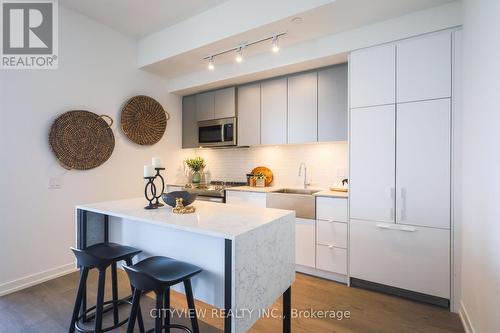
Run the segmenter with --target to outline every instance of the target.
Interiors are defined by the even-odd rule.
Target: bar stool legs
[[[196,311],[195,306],[192,289],[191,282],[190,278],[189,279],[184,280],[184,283],[187,300],[190,318],[193,331],[193,333],[199,333],[199,329],[198,324]]]
[[[142,333],[146,332],[145,331],[145,328],[143,319],[140,306],[140,299],[141,291],[137,291],[139,292],[139,296],[138,297],[139,301],[137,305],[138,309],[136,314],[140,331]],[[127,266],[131,266],[132,264],[132,259],[127,259],[126,262]],[[133,297],[135,297],[135,288],[130,284]],[[135,322],[135,315],[134,317],[134,324]],[[135,325],[132,325],[132,329],[133,331],[133,326]],[[133,305],[133,301],[132,299],[132,303]],[[130,321],[132,318],[131,316]]]
[[[112,300],[115,302],[113,308],[113,320],[115,326],[119,323],[119,319],[118,306],[116,306],[116,302],[118,301],[118,292],[117,271],[117,263],[115,263],[111,265],[112,286]]]
[[[89,270],[88,268],[83,268],[81,271],[79,285],[75,302],[74,310],[73,311],[69,333],[75,333],[75,326],[76,322],[78,319],[79,314],[82,303],[83,295],[85,291],[85,288]]]
[[[133,298],[131,311],[128,325],[127,329],[127,333],[133,333],[135,325],[135,322],[139,312],[140,299],[142,292],[136,288],[133,293]],[[144,328],[143,329],[142,327],[141,332],[143,332]]]
[[[170,288],[167,288],[164,293],[164,296],[163,309],[166,309],[166,313],[163,313],[164,317],[164,319],[165,333],[170,333],[170,329],[169,325],[171,324],[170,319],[171,314],[170,309]]]
[[[102,333],[102,325],[104,301],[105,281],[106,273],[105,269],[99,269],[98,287],[96,303],[95,327],[95,333]]]

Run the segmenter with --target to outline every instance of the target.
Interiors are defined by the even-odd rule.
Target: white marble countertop
[[[336,191],[326,190],[321,191],[313,194],[315,195],[313,196],[325,197],[344,198],[348,198],[348,192]]]
[[[286,216],[296,214],[292,211],[267,208],[259,208],[210,202],[206,201],[195,201],[196,212],[191,214],[173,214],[171,207],[165,206],[157,209],[149,210],[143,209],[147,203],[144,198],[136,198],[114,201],[102,202],[90,204],[78,205],[76,208],[101,214],[158,225],[181,230],[228,239],[233,239],[237,236],[259,228]]]
[[[299,187],[287,186],[276,186],[262,187],[240,186],[235,187],[230,187],[225,190],[234,191],[252,192],[263,193],[268,193],[278,191],[287,188],[291,188],[291,189]],[[314,196],[325,197],[348,198],[348,192],[335,191],[327,190],[321,190],[313,194]]]

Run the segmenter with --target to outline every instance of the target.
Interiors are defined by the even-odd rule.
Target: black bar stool
[[[155,319],[155,328],[147,331],[148,332],[161,333],[165,327],[166,332],[170,332],[170,328],[180,329],[190,333],[199,333],[199,328],[197,320],[194,300],[190,278],[202,271],[199,267],[188,263],[165,257],[155,256],[139,262],[132,266],[124,266],[134,289],[133,299],[129,323],[128,324],[127,333],[133,333],[136,317],[140,314],[139,303],[142,292],[154,291],[156,295],[156,305],[157,315]],[[164,323],[162,323],[162,315],[165,314],[161,309],[170,310],[170,287],[181,282],[185,283],[184,284],[191,322],[192,330],[185,326],[170,323],[170,311],[164,317]]]
[[[77,259],[77,265],[81,267],[80,281],[70,326],[69,333],[74,333],[75,329],[81,332],[89,333],[91,332],[100,333],[109,331],[125,324],[130,319],[128,318],[120,322],[118,312],[118,305],[125,303],[131,304],[131,295],[122,299],[118,299],[117,270],[117,262],[123,260],[125,261],[127,265],[132,265],[132,258],[142,251],[135,248],[114,243],[99,243],[83,249],[71,248]],[[80,315],[79,314],[86,286],[87,279],[89,271],[95,267],[99,272],[96,306],[90,308]],[[106,269],[111,265],[112,273],[112,300],[104,302],[105,282]],[[113,310],[113,327],[102,328],[103,313]],[[82,318],[87,318],[87,314],[89,319],[95,318],[95,326],[94,330],[83,329],[79,324]],[[139,316],[138,320],[141,333],[144,333],[144,326],[142,316]],[[135,289],[131,286],[133,293]],[[106,304],[111,306],[105,308]],[[94,313],[89,313],[94,310]]]

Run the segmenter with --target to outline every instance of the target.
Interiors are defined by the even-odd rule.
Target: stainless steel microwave
[[[198,123],[198,142],[200,147],[215,147],[232,146],[236,146],[237,143],[236,138],[237,120],[235,116],[230,118],[218,119],[214,120],[200,121]]]

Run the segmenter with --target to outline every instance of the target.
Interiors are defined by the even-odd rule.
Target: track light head
[[[278,36],[275,36],[272,40],[272,48],[271,48],[273,53],[275,53],[279,52],[279,45]]]
[[[209,58],[208,65],[208,69],[210,70],[214,70],[215,68],[213,56]]]
[[[241,63],[243,60],[242,51],[242,47],[239,47],[237,51],[237,53],[235,59],[237,63]]]

